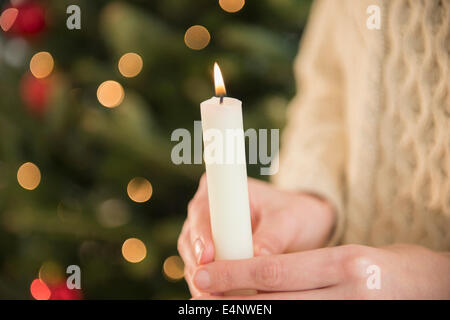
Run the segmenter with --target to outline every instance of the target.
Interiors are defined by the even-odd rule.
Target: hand
[[[330,205],[319,198],[306,194],[281,191],[267,183],[253,179],[248,181],[255,255],[277,254],[321,247],[326,243],[334,224],[334,213]],[[198,190],[188,207],[188,215],[178,240],[178,250],[185,263],[185,277],[193,296],[201,294],[192,284],[192,276],[198,266],[213,261],[214,257],[214,247],[211,233],[209,207],[205,174],[200,181]]]
[[[195,287],[206,292],[223,292],[240,289],[255,289],[261,291],[257,294],[248,296],[215,296],[201,295],[198,299],[450,299],[450,255],[437,253],[419,246],[405,245],[398,245],[382,248],[375,248],[356,245],[347,245],[338,247],[320,249],[296,253],[261,257],[243,260],[213,262],[199,268],[194,277]],[[379,269],[379,289],[376,288],[375,274],[371,274],[375,269]]]

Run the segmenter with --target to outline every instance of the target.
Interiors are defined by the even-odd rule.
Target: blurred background
[[[287,104],[295,91],[292,64],[310,7],[310,0],[130,0],[126,1],[88,0],[1,0],[0,61],[0,299],[184,299],[190,296],[183,278],[183,264],[176,250],[177,238],[186,214],[186,206],[196,189],[198,180],[204,169],[202,165],[174,165],[170,159],[171,148],[177,143],[169,140],[175,128],[186,128],[193,133],[193,120],[200,120],[199,104],[213,95],[212,67],[215,60],[220,64],[229,95],[243,100],[244,128],[283,128]],[[66,286],[66,267],[77,264],[81,269],[81,290],[69,290]],[[67,10],[70,5],[78,5],[81,11],[81,29],[68,29],[77,22]],[[259,177],[259,166],[248,166],[249,175]]]

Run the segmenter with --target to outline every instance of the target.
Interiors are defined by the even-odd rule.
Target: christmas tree
[[[244,127],[249,128],[283,128],[286,104],[294,93],[292,64],[309,9],[310,0],[266,0],[250,1],[172,0],[157,1],[18,0],[1,2],[0,66],[0,298],[23,299],[157,298],[162,299],[189,298],[189,292],[182,278],[182,264],[176,249],[177,238],[186,214],[186,205],[196,190],[197,182],[204,169],[202,165],[174,165],[171,160],[171,132],[177,128],[193,129],[193,120],[200,120],[199,103],[213,95],[212,67],[215,60],[220,63],[230,95],[244,101]],[[81,290],[66,289],[67,266],[78,265],[81,271]],[[259,165],[249,165],[248,174],[259,177]],[[76,21],[77,8],[67,9],[72,5],[79,7],[80,21]]]

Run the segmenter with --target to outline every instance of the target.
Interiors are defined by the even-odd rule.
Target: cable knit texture
[[[335,206],[338,216],[337,223],[331,243],[356,243],[378,246],[394,243],[414,243],[438,250],[450,250],[450,24],[450,0],[319,0],[314,4],[310,18],[294,68],[298,84],[298,93],[289,107],[288,123],[283,136],[279,173],[274,177],[274,182],[284,189],[312,192],[329,200]],[[366,27],[367,7],[374,4],[381,8],[381,30],[370,30]]]

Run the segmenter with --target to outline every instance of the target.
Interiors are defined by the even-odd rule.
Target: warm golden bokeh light
[[[54,67],[54,62],[53,58],[51,54],[47,52],[39,52],[34,55],[30,61],[30,70],[33,75],[37,78],[41,79],[47,77],[52,71]]]
[[[115,81],[109,80],[104,82],[98,87],[97,94],[98,101],[104,106],[108,108],[112,108],[116,107],[121,104],[124,98],[125,93],[123,88],[120,83]]]
[[[220,69],[217,63],[215,63],[214,66],[214,76],[215,88],[216,96],[221,97],[222,97],[226,95],[226,90],[222,74]]]
[[[39,184],[41,180],[41,174],[39,168],[34,164],[30,162],[29,162],[22,164],[18,170],[17,174],[17,178],[19,185],[25,189],[30,190],[34,190]]]
[[[118,65],[119,70],[121,74],[125,77],[134,77],[138,75],[141,71],[143,66],[143,61],[141,57],[137,54],[135,53],[125,53],[120,59]]]
[[[184,37],[185,43],[189,48],[195,50],[199,50],[203,49],[209,44],[210,40],[210,34],[208,30],[203,26],[199,25],[194,25],[187,30]]]
[[[237,12],[242,9],[245,4],[245,0],[219,0],[219,4],[223,10],[227,11],[228,12],[233,13]]]
[[[41,267],[39,271],[39,279],[43,282],[50,285],[55,285],[64,281],[64,271],[62,267],[58,264],[56,262],[50,261],[46,261]]]
[[[140,240],[136,238],[129,238],[123,243],[122,248],[122,254],[125,259],[129,262],[133,263],[137,263],[140,262],[146,257],[147,251],[145,244]]]
[[[47,285],[42,281],[39,279],[34,279],[30,286],[30,292],[34,299],[39,300],[49,300],[51,296],[51,292]]]
[[[172,256],[170,257],[169,257],[164,261],[163,268],[164,275],[167,277],[171,280],[179,280],[183,278],[184,276],[184,264],[182,260],[179,256]]]
[[[130,198],[132,200],[140,203],[148,201],[151,197],[153,192],[153,189],[151,184],[147,179],[140,177],[135,177],[128,183],[127,190],[128,195]]]

